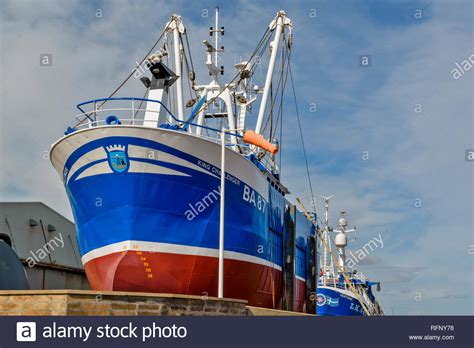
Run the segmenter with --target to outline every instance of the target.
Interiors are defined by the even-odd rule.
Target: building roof
[[[74,223],[45,204],[41,202],[0,202],[0,234],[9,237],[13,248],[19,257],[23,260],[33,265],[38,263],[47,264],[72,268],[82,268],[82,265],[76,239],[76,232]]]

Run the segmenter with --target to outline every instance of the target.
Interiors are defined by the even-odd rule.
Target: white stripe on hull
[[[192,134],[158,128],[149,128],[141,126],[132,126],[123,125],[119,126],[105,126],[89,128],[74,132],[64,137],[53,145],[51,152],[51,160],[61,179],[66,161],[74,151],[85,144],[95,140],[114,136],[133,137],[154,141],[189,154],[214,166],[220,169],[220,153],[221,149],[220,145]],[[234,151],[227,149],[226,160],[226,172],[243,181],[256,191],[268,202],[268,183],[266,178],[258,169],[255,165]],[[81,157],[86,163],[92,161],[91,152]],[[185,161],[192,170],[198,165]],[[96,155],[98,159],[107,158],[98,151]],[[170,158],[170,162],[180,164],[175,160]],[[208,175],[214,175],[210,172],[204,170]]]
[[[328,289],[333,291],[338,292],[354,299],[360,302],[359,298],[352,292],[344,289],[336,288],[328,286],[322,286],[318,285],[318,289]],[[365,300],[359,295],[360,298],[364,303],[367,307],[367,304]]]
[[[137,158],[150,159],[161,161],[178,165],[198,171],[202,172],[206,174],[211,175],[217,178],[218,176],[208,172],[208,171],[198,166],[180,158],[175,156],[155,149],[139,146],[133,145],[129,145],[127,153],[129,157]]]
[[[157,252],[195,256],[218,257],[218,249],[206,248],[174,244],[164,243],[129,240],[112,244],[95,249],[83,255],[81,259],[84,264],[96,258],[102,257],[110,254],[129,250],[147,252]],[[282,270],[281,266],[275,264],[267,260],[250,255],[231,251],[224,251],[224,258],[228,259],[248,262],[273,268],[279,271]]]
[[[177,157],[160,151],[145,147],[130,145],[127,152],[129,157],[158,160],[169,163],[179,165],[208,174],[211,174],[200,167],[182,159]],[[137,162],[130,160],[130,167],[129,172],[137,172],[169,175],[188,176],[190,175],[175,170],[149,163]],[[73,165],[68,175],[67,182],[68,182],[74,174],[83,166],[95,161],[102,160],[107,161],[107,155],[104,149],[100,147],[89,152],[80,157]],[[113,173],[109,166],[108,162],[103,163],[98,163],[85,170],[74,180],[79,180],[86,177],[102,174],[109,174]]]
[[[135,173],[149,173],[166,175],[185,176],[189,177],[190,175],[165,167],[149,163],[134,161],[130,160],[130,167],[128,172]]]
[[[75,180],[79,180],[86,177],[93,176],[101,174],[110,174],[114,172],[110,169],[108,162],[101,162],[103,163],[98,163],[90,167],[85,170],[80,174],[79,174]],[[70,178],[71,177],[68,177],[68,182]]]
[[[107,155],[105,151],[102,147],[100,147],[81,156],[72,166],[69,171],[68,175],[68,179],[67,182],[73,176],[76,171],[85,165],[86,165],[94,161],[102,159],[106,160],[107,159]],[[109,172],[112,173],[112,172],[109,167]]]

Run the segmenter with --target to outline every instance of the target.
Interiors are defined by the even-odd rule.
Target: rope
[[[302,129],[299,112],[296,96],[295,88],[293,78],[291,66],[290,61],[288,65],[289,66],[289,70],[290,78],[293,94],[295,105],[295,109],[297,117],[300,135],[300,139],[301,139],[304,157],[306,168],[308,178],[311,194],[312,202],[314,203],[315,202],[310,173],[309,168],[305,146]]]
[[[191,99],[193,95],[193,90],[192,85],[193,87],[195,82],[190,80],[189,75],[190,71],[193,71],[193,74],[195,74],[193,65],[192,61],[192,57],[191,53],[189,49],[189,45],[188,40],[186,34],[186,40],[188,49],[188,53],[184,50],[184,45],[183,40],[181,34],[180,36],[180,40],[181,44],[183,47],[183,52],[184,60],[186,68],[187,76],[187,81],[189,92],[189,93]],[[191,69],[188,61],[188,54],[189,56],[191,64]],[[197,99],[197,93],[194,89],[194,93]]]
[[[282,36],[283,45],[284,43],[285,50],[282,50],[281,59],[281,68],[278,81],[277,86],[275,93],[276,97],[275,98],[271,95],[269,118],[267,118],[262,134],[266,132],[268,126],[270,123],[269,138],[273,139],[275,133],[277,132],[280,119],[281,119],[280,127],[280,131],[279,162],[279,167],[278,165],[280,175],[281,177],[282,145],[282,137],[283,109],[283,105],[284,93],[286,89],[286,85],[288,76],[288,70],[291,52],[286,43],[286,36],[284,32]],[[277,104],[277,116],[275,124],[275,127],[273,127],[273,117],[275,106]],[[278,93],[280,99],[278,105],[277,103]]]
[[[165,28],[152,47],[140,62],[138,66],[136,66],[123,82],[116,88],[108,98],[110,98],[114,96],[133,75],[139,67],[153,51],[160,41],[167,30],[169,26],[169,23]],[[105,101],[104,101],[99,107],[100,107],[107,102]]]
[[[289,63],[290,55],[288,48],[286,48],[285,51],[282,51],[282,58],[281,56],[282,63],[282,67],[275,94],[277,94],[280,89],[280,83],[282,87],[280,93],[280,102],[278,108],[277,118],[275,124],[277,128],[279,120],[282,115],[283,109],[283,102],[284,92],[286,88],[286,84],[288,75],[288,63],[286,66],[286,73],[285,70],[285,62]],[[272,113],[275,105],[275,101],[271,100],[270,112]],[[269,122],[268,118],[262,131],[265,132]],[[283,34],[283,41],[286,45],[286,38]],[[270,138],[272,138],[274,134],[270,130]],[[281,143],[280,146],[281,149]]]
[[[187,32],[185,32],[185,36],[187,49],[189,55],[191,66],[192,71],[195,72],[192,58],[189,42]]]
[[[146,95],[147,94],[149,89],[147,88],[138,107],[138,108],[135,113],[132,120],[131,119],[130,124],[134,124],[133,123],[137,115],[141,108],[143,103],[143,99],[145,99]]]
[[[143,58],[140,62],[131,72],[121,84],[112,92],[108,98],[112,98],[128,81],[131,78],[138,68],[146,59],[153,51],[160,41],[166,32],[169,26],[169,24],[168,24],[155,42],[154,44],[148,52]],[[97,108],[101,108],[107,101],[103,101]],[[82,124],[85,120],[85,119],[75,125],[75,128],[76,127]]]
[[[280,130],[279,157],[279,164],[278,169],[280,177],[281,177],[281,173],[282,167],[281,168],[282,160],[283,137],[283,105],[284,91],[286,88],[287,79],[288,77],[290,57],[291,57],[291,52],[287,45],[285,45],[286,49],[285,50],[288,63],[286,66],[286,70],[284,79],[283,83],[283,87],[281,93],[279,109],[276,122],[276,127],[277,129],[279,123],[280,125]],[[286,42],[286,37],[285,39],[285,44]]]

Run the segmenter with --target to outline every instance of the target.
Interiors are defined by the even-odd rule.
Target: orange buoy
[[[260,135],[256,133],[252,130],[247,130],[244,134],[243,139],[246,143],[254,145],[263,149],[264,150],[269,152],[274,155],[278,152],[278,148],[273,144],[268,141]]]

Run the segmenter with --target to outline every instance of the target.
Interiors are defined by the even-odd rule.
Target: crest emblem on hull
[[[129,167],[129,161],[128,156],[126,152],[126,146],[122,145],[111,145],[105,147],[108,157],[109,165],[113,171],[119,173],[127,171]]]

